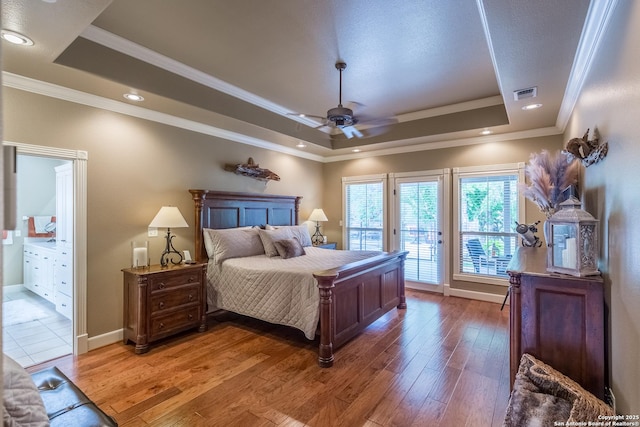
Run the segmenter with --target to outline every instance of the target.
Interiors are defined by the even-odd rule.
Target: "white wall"
[[[600,220],[601,256],[600,268],[604,275],[609,313],[607,329],[608,337],[607,349],[610,381],[617,400],[618,413],[640,415],[640,242],[637,231],[640,224],[640,107],[640,56],[638,52],[640,40],[640,1],[619,1],[604,39],[565,133],[565,141],[583,135],[587,128],[598,129],[602,140],[609,143],[609,153],[603,162],[585,168],[583,198],[586,210]]]

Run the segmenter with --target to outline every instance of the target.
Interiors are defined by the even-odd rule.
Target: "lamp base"
[[[166,246],[161,256],[160,263],[162,267],[167,267],[170,261],[173,265],[177,265],[181,263],[183,259],[182,254],[175,249],[172,244],[172,239],[176,236],[171,236],[170,228],[168,228],[166,238]],[[178,257],[177,261],[174,260],[174,256]]]
[[[319,225],[316,225],[316,230],[311,239],[313,245],[316,246],[324,243],[324,236],[320,233],[320,229]]]

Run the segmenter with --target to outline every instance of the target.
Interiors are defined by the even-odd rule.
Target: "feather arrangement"
[[[553,154],[546,150],[541,151],[543,152],[531,154],[529,163],[525,167],[525,175],[530,184],[521,184],[520,189],[523,195],[537,204],[541,211],[545,214],[547,218],[551,217],[557,210],[563,190],[569,186],[577,183],[578,177],[578,172],[580,163],[572,156],[565,152],[559,151]]]

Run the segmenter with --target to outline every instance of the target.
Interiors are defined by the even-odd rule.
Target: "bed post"
[[[314,274],[318,283],[320,302],[320,340],[318,362],[319,366],[325,368],[331,367],[334,361],[333,348],[334,329],[333,294],[334,282],[338,275],[334,274],[330,275]]]
[[[204,190],[189,190],[193,198],[195,207],[194,222],[194,229],[196,230],[194,238],[195,242],[195,251],[196,261],[203,262],[207,260],[207,256],[205,252],[202,231],[203,198],[205,197],[206,191]]]

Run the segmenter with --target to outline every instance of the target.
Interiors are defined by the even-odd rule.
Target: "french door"
[[[391,174],[394,205],[392,212],[392,240],[394,249],[409,251],[405,264],[405,282],[407,287],[439,292],[443,292],[445,280],[446,249],[448,241],[448,219],[450,215],[445,215],[444,209],[448,211],[449,177],[449,169],[423,172]]]

